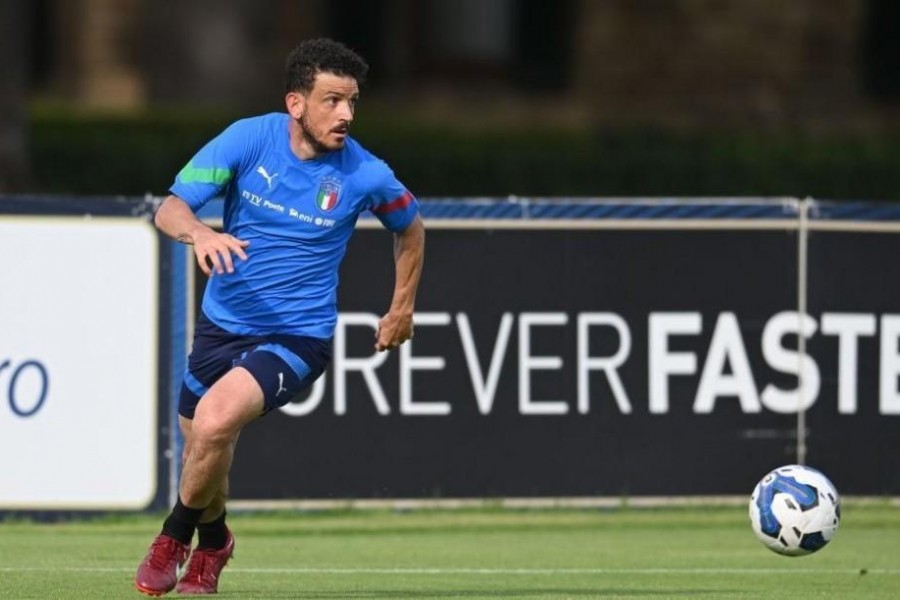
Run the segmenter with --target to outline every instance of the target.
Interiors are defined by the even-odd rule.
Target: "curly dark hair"
[[[321,72],[331,73],[340,76],[348,76],[354,78],[359,85],[363,84],[369,67],[364,59],[344,45],[328,38],[318,38],[304,41],[289,53],[286,61],[285,72],[285,93],[296,92],[310,92],[314,85],[316,75]]]

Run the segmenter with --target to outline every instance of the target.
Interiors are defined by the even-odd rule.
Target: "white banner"
[[[151,225],[143,220],[120,218],[16,217],[0,216],[0,509],[38,510],[43,509],[141,509],[150,504],[157,490],[158,264],[158,239]]]

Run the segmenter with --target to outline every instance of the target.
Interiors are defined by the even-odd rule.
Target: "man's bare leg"
[[[214,521],[224,513],[226,500],[228,496],[229,486],[229,481],[227,476],[210,504],[204,511],[200,519],[200,525]],[[189,419],[183,416],[179,415],[179,423],[184,442],[181,465],[183,469],[188,456],[191,450],[193,436],[192,429],[193,419]]]
[[[204,510],[204,516],[217,517],[224,505],[224,491],[227,486],[227,476],[232,463],[234,450],[240,431],[246,424],[260,416],[264,409],[263,391],[253,376],[245,368],[237,367],[230,371],[208,390],[198,404],[190,429],[190,445],[186,452],[179,489],[179,496],[184,506]]]
[[[240,430],[246,423],[263,413],[263,393],[252,376],[242,367],[231,371],[207,392],[198,404],[193,421],[183,418],[179,421],[186,439],[179,502],[170,518],[175,517],[179,505],[189,507],[191,502],[207,502],[204,509],[191,509],[199,540],[175,589],[180,594],[214,594],[218,591],[219,576],[234,552],[235,540],[227,526],[225,505],[228,488],[228,475]],[[185,524],[175,523],[179,528]]]
[[[232,461],[235,445],[242,427],[262,414],[264,407],[264,394],[256,381],[246,369],[238,367],[225,374],[201,399],[191,422],[186,419],[180,421],[186,439],[179,498],[163,525],[163,530],[153,541],[135,576],[135,587],[143,593],[154,596],[163,594],[178,586],[179,594],[207,594],[217,592],[218,576],[233,552],[234,540],[224,523],[224,511],[228,472]],[[184,564],[190,553],[190,543],[199,524],[201,528],[201,539],[207,541],[207,547],[197,548],[181,581],[177,581],[177,569]],[[203,518],[210,519],[206,525],[200,524]],[[217,546],[224,538],[224,545]]]

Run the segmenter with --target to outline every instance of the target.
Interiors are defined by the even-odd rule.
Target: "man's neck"
[[[316,150],[312,144],[306,138],[300,125],[294,119],[290,119],[289,130],[289,137],[291,150],[296,156],[302,160],[313,160],[323,155],[324,153]]]

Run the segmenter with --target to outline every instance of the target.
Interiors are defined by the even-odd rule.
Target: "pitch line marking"
[[[580,575],[679,575],[719,575],[726,574],[743,575],[765,575],[830,574],[859,575],[862,569],[758,568],[389,568],[290,567],[280,568],[249,568],[229,567],[228,571],[233,573],[262,574],[326,574],[349,575],[360,574],[383,575]],[[0,572],[12,573],[17,572],[134,572],[134,567],[44,567],[24,566],[22,567],[0,567]],[[864,571],[869,574],[900,575],[900,569],[868,569]]]

